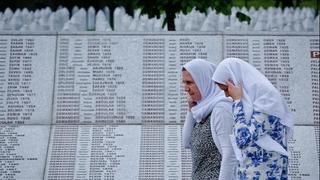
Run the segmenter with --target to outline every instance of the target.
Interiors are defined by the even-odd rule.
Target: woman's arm
[[[229,135],[232,134],[233,122],[233,117],[231,112],[231,108],[220,106],[219,107],[215,107],[213,111],[212,110],[211,123],[211,129],[213,137],[215,133],[217,143],[215,141],[216,146],[220,146],[220,151],[222,158],[220,172],[219,176],[219,180],[231,180],[234,178],[235,174],[236,167],[238,163],[235,156],[232,145],[230,141]]]
[[[191,134],[195,123],[193,119],[192,114],[190,111],[188,111],[186,116],[186,120],[185,120],[182,132],[182,142],[184,147],[187,148],[191,148]]]
[[[243,105],[241,101],[242,100],[235,100],[233,106],[233,111],[235,123],[234,128],[234,135],[236,136],[236,140],[237,146],[241,149],[243,149],[249,146],[250,146],[262,136],[263,136],[268,133],[271,129],[271,125],[267,118],[269,117],[267,114],[254,111],[252,115],[250,120],[245,120],[245,115],[243,109]],[[274,119],[275,121],[279,121],[279,119]],[[278,122],[274,122],[272,123],[276,123]]]

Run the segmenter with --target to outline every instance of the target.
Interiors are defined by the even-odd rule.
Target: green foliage
[[[145,13],[149,15],[149,17],[159,17],[161,11],[165,11],[166,12],[170,11],[174,13],[183,12],[184,14],[188,13],[194,8],[195,8],[201,12],[206,12],[206,10],[210,7],[218,12],[220,12],[228,15],[232,6],[232,0],[136,0],[137,7],[141,9],[142,9],[142,13]]]
[[[166,13],[166,17],[165,21],[168,22],[168,26],[169,30],[174,30],[174,23],[173,23],[175,16],[176,13],[183,12],[184,14],[188,13],[194,8],[199,11],[202,12],[206,12],[209,7],[216,10],[218,13],[222,13],[230,16],[232,4],[232,0],[136,0],[137,6],[137,7],[141,9],[141,13],[146,14],[148,14],[149,18],[156,17],[160,18],[158,17],[161,15],[161,11]]]
[[[242,12],[238,12],[237,11],[236,16],[239,20],[240,22],[247,21],[248,23],[249,24],[250,24],[251,18],[245,14],[241,13]]]
[[[245,2],[247,1],[248,8],[252,7],[256,8],[263,7],[263,8],[274,7],[275,5],[276,0],[234,0],[233,2],[233,6],[241,7],[245,6]],[[319,9],[320,2],[319,4],[319,0],[300,0],[299,6],[297,7],[309,7],[317,9],[317,6]],[[293,0],[293,4],[296,5],[297,5],[298,0]]]

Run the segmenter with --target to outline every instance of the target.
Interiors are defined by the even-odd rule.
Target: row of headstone
[[[67,8],[59,8],[54,12],[48,7],[44,9],[34,11],[30,11],[25,8],[22,10],[18,9],[14,12],[8,7],[4,12],[0,12],[0,30],[31,31],[72,31],[70,32],[79,31],[129,31],[152,32],[167,31],[167,27],[163,26],[165,15],[161,15],[160,18],[150,18],[146,15],[141,15],[141,9],[135,10],[133,17],[127,14],[123,7],[116,8],[113,13],[113,29],[110,24],[110,11],[108,7],[102,9],[97,11],[92,7],[87,10],[75,6],[72,10],[71,15]],[[285,9],[269,7],[268,9],[259,8],[258,10],[252,7],[249,10],[244,7],[243,8],[233,7],[231,15],[227,16],[219,13],[209,8],[205,14],[193,9],[189,14],[177,13],[174,21],[175,23],[176,31],[266,31],[302,32],[319,32],[319,14],[317,17],[315,10],[311,8],[285,8]],[[240,22],[236,15],[237,12],[241,12],[249,16],[251,19],[250,23],[246,22]]]
[[[209,9],[208,8],[207,15],[196,10],[192,10],[189,14],[185,15],[181,13],[177,14],[175,21],[176,29],[178,31],[224,31],[228,30],[233,31],[272,31],[295,32],[319,32],[319,16],[316,16],[315,10],[310,8],[295,8],[285,8],[282,12],[281,8],[276,8],[270,7],[267,9],[260,8],[257,10],[252,7],[249,10],[244,7],[243,8],[233,7],[231,10],[231,15],[227,16],[222,14],[218,14],[215,10]],[[251,18],[250,23],[245,21],[241,22],[236,16],[237,12],[245,14]]]
[[[165,16],[162,15],[159,19],[155,18],[149,19],[147,15],[140,15],[141,9],[136,10],[133,17],[127,15],[123,7],[119,7],[114,10],[114,28],[112,29],[110,25],[110,11],[108,6],[97,12],[92,6],[87,11],[83,8],[79,9],[76,5],[72,10],[71,15],[67,8],[60,8],[55,11],[53,11],[48,7],[44,9],[34,11],[28,11],[25,7],[22,11],[18,9],[14,12],[8,7],[4,12],[0,12],[0,30],[31,31],[72,31],[70,32],[79,31],[153,31],[165,31],[166,27],[162,28],[162,26]]]

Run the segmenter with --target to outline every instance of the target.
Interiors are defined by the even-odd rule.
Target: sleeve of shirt
[[[235,156],[232,145],[230,141],[229,135],[232,134],[233,124],[233,118],[231,110],[231,107],[229,108],[218,106],[213,109],[211,119],[211,127],[215,128],[211,128],[212,134],[216,134],[217,140],[216,145],[221,147],[220,148],[222,158],[220,172],[219,176],[219,180],[230,180],[234,179],[236,167],[238,163]]]
[[[245,114],[243,110],[243,106],[242,102],[239,100],[234,102],[233,107],[233,114],[235,122],[234,129],[234,134],[236,138],[236,142],[238,147],[241,149],[243,149],[249,146],[253,145],[253,143],[266,134],[271,130],[271,126],[268,120],[268,116],[267,114],[254,111],[252,115],[250,120],[246,120],[245,118]]]
[[[184,123],[183,129],[182,132],[182,142],[184,147],[188,149],[191,148],[191,135],[194,125],[194,121],[192,115],[192,113],[191,112],[187,112],[186,119]]]

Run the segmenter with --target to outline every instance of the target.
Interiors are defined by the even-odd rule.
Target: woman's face
[[[188,71],[182,71],[182,76],[185,89],[185,90],[190,96],[192,100],[192,101],[197,102],[201,100],[201,94],[196,84],[191,75]]]
[[[220,89],[224,91],[226,97],[229,97],[230,95],[230,94],[228,90],[228,86],[223,84],[217,83],[216,81],[216,83],[219,87]]]

